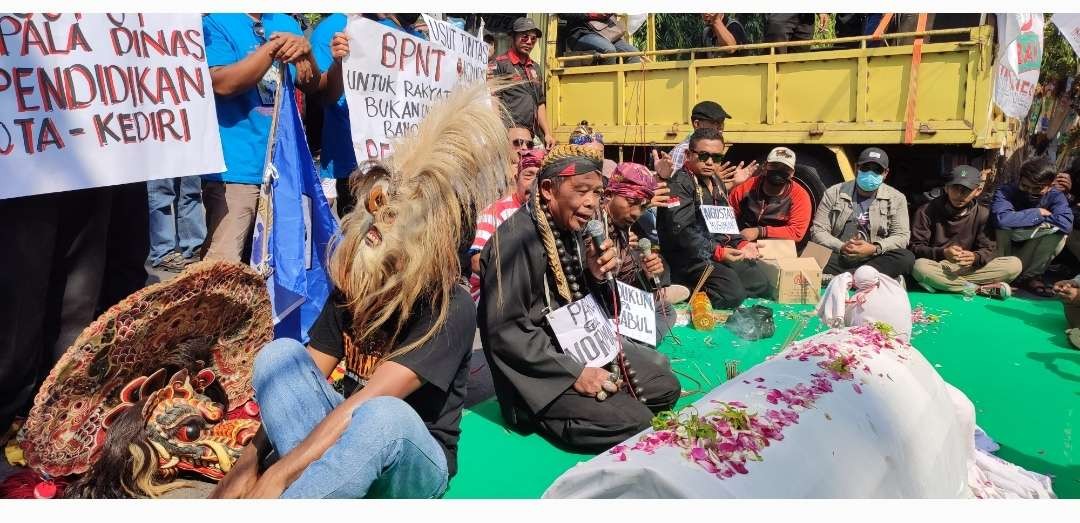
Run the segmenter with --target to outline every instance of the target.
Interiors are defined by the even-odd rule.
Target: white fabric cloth
[[[604,453],[565,472],[545,493],[544,498],[946,498],[1053,497],[1048,478],[1025,471],[975,448],[975,408],[962,392],[947,384],[924,357],[911,346],[893,341],[892,349],[875,351],[857,329],[833,329],[802,341],[718,387],[693,404],[701,415],[716,410],[716,401],[745,403],[747,412],[760,416],[788,406],[799,414],[796,422],[782,428],[781,439],[772,439],[760,452],[761,461],[746,461],[746,473],[722,479],[686,457],[682,447],[660,445],[650,454],[642,450],[626,450],[621,453]],[[776,404],[773,390],[788,390],[829,372],[823,370],[836,354],[855,358],[850,378],[829,379],[833,389],[816,396],[809,408],[793,407],[785,399]],[[628,448],[656,432],[650,429],[624,442]],[[822,357],[807,353],[822,345],[839,349]]]
[[[898,338],[909,342],[912,330],[911,315],[911,305],[906,291],[897,280],[881,273],[872,267],[863,265],[852,274],[846,273],[835,276],[828,286],[818,306],[817,313],[823,323],[832,328],[843,326],[856,326],[883,322],[892,326]],[[853,295],[849,295],[852,288],[856,291]]]

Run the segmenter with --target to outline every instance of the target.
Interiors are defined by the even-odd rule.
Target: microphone
[[[637,243],[637,247],[641,252],[643,260],[651,253],[652,243],[648,238],[640,238]],[[656,291],[662,288],[661,282],[657,276],[653,276],[652,281]]]
[[[595,219],[588,221],[583,232],[591,238],[598,253],[600,252],[600,247],[605,239],[605,226],[599,221]],[[606,280],[610,283],[614,284],[614,277],[609,271],[606,275]]]

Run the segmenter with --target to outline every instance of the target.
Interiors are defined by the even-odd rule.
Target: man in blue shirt
[[[1019,181],[1001,186],[995,193],[991,207],[996,228],[997,256],[1015,256],[1021,258],[1023,269],[1015,284],[1039,296],[1052,297],[1054,292],[1042,282],[1042,276],[1050,262],[1063,249],[1067,236],[1073,227],[1073,215],[1066,197],[1061,191],[1051,188],[1057,173],[1055,168],[1043,159],[1036,158],[1025,162],[1021,168]]]
[[[203,199],[206,208],[207,240],[205,259],[240,261],[249,248],[266,152],[280,67],[287,63],[300,89],[309,95],[318,92],[324,81],[318,74],[311,47],[303,36],[296,20],[286,14],[214,13],[202,17],[207,62],[213,86],[226,171],[204,175]]]

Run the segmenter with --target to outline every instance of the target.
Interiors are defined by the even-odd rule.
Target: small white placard
[[[728,206],[700,205],[702,214],[705,219],[709,231],[714,234],[739,234],[740,230],[736,221],[735,213],[732,207]]]
[[[582,298],[548,314],[547,318],[564,353],[586,367],[600,367],[614,360],[618,353],[619,348],[611,321],[606,316],[591,294]]]
[[[620,323],[618,330],[620,334],[652,346],[656,346],[656,312],[654,296],[650,293],[619,281],[618,285],[620,297],[619,311]]]

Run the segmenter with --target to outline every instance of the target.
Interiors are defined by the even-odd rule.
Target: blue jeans
[[[336,442],[318,459],[310,464],[282,494],[281,498],[437,498],[444,493],[448,485],[448,472],[445,454],[416,412],[401,399],[383,396],[367,400],[353,412],[349,426]],[[253,386],[264,426],[275,451],[282,456],[294,449],[344,398],[331,387],[302,344],[292,339],[282,338],[269,343],[258,354],[254,367]]]
[[[867,14],[863,30],[863,35],[872,35],[875,31],[883,17],[883,15],[879,13],[870,13],[872,14]],[[884,40],[880,41],[867,41],[867,47],[882,47],[884,44]],[[887,34],[889,31],[885,30]]]
[[[151,265],[155,265],[167,254],[178,249],[184,258],[191,258],[206,239],[207,230],[202,199],[201,179],[199,175],[177,178],[147,181],[149,209],[150,248],[149,259]],[[175,216],[173,207],[175,202]]]
[[[625,39],[625,37],[614,43],[596,33],[587,33],[575,40],[568,42],[568,46],[574,51],[595,51],[601,53],[628,52],[638,52],[639,50]],[[641,57],[629,57],[623,59],[625,63],[641,63]],[[614,64],[618,62],[616,58],[603,59],[603,64]]]

